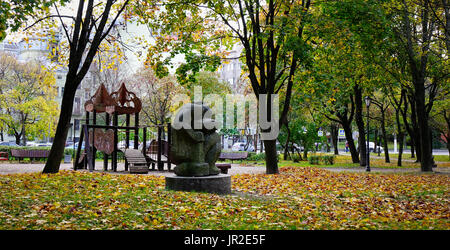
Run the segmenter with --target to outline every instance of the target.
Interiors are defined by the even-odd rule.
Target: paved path
[[[24,173],[41,172],[44,167],[44,163],[0,163],[0,175],[11,174]],[[252,166],[253,165],[242,166],[239,164],[232,164],[231,169],[227,172],[231,175],[242,174],[264,174],[266,169],[264,165],[260,165]],[[421,173],[419,168],[371,168],[372,172],[393,173]],[[356,172],[365,173],[365,167],[332,167],[330,168],[322,168],[330,171],[341,172]],[[434,173],[450,175],[450,167],[438,167],[434,169]],[[169,172],[167,171],[149,171],[148,175],[164,176],[173,175],[173,172]],[[124,163],[118,163],[118,172],[107,171],[108,173],[117,174],[127,174],[130,172],[125,172],[124,167]],[[62,163],[60,166],[60,170],[72,170],[72,164]],[[97,162],[96,168],[95,172],[103,172],[102,167],[102,162]]]
[[[43,170],[45,163],[0,163],[0,175],[9,174],[25,173],[40,172]],[[229,175],[242,174],[265,173],[265,166],[241,166],[238,164],[232,164],[232,168],[228,170]],[[165,176],[169,175],[173,175],[173,172],[170,172],[166,171],[149,171],[149,175]],[[118,163],[118,172],[113,172],[108,169],[108,173],[126,174],[129,172],[125,172],[124,163]],[[71,163],[67,164],[61,163],[60,170],[73,170],[73,166]],[[96,162],[96,172],[103,172],[103,162]]]

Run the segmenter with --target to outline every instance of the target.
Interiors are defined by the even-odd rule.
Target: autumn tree
[[[56,119],[58,111],[58,106],[55,100],[56,94],[54,75],[44,67],[36,62],[31,62],[23,63],[19,62],[13,57],[2,53],[0,56],[0,73],[2,76],[0,80],[0,121],[7,130],[15,136],[17,144],[25,145],[27,140],[28,135],[39,137],[49,136],[54,133]]]
[[[162,125],[168,122],[171,112],[173,112],[172,102],[177,94],[181,94],[185,92],[183,88],[178,84],[175,77],[171,76],[167,76],[160,79],[156,76],[151,68],[143,68],[133,75],[128,81],[131,90],[135,91],[139,91],[143,105],[142,110],[144,116],[142,117],[144,124]]]
[[[8,31],[13,32],[18,31],[22,24],[26,22],[32,16],[36,17],[36,13],[42,11],[46,11],[51,6],[55,3],[65,4],[70,0],[22,0],[20,1],[2,1],[0,5],[0,42],[6,37]]]
[[[436,96],[440,89],[448,83],[449,70],[448,63],[448,54],[450,50],[449,33],[449,23],[450,19],[449,6],[447,1],[435,1],[423,0],[417,1],[399,0],[397,1],[390,1],[386,6],[393,21],[391,26],[394,32],[399,52],[403,54],[408,66],[408,75],[410,78],[409,99],[414,117],[411,117],[412,123],[416,125],[414,130],[418,134],[416,141],[420,156],[421,170],[425,172],[433,171],[431,134],[429,120]]]
[[[154,47],[150,48],[149,61],[154,68],[166,68],[170,63],[171,56],[178,54],[185,55],[186,62],[179,73],[195,73],[201,71],[199,65],[217,65],[217,58],[227,58],[226,50],[231,48],[235,41],[243,47],[242,56],[245,63],[245,69],[254,93],[259,100],[261,94],[278,94],[283,88],[285,92],[279,119],[272,124],[277,127],[285,123],[290,104],[295,73],[302,65],[310,47],[305,40],[304,31],[308,25],[308,19],[312,6],[312,1],[308,0],[296,1],[244,1],[240,0],[232,1],[182,1],[174,0],[157,2],[144,1],[141,5],[137,6],[136,12],[142,13],[152,30],[158,31],[159,36]],[[276,138],[263,140],[266,154],[266,174],[278,174],[278,167],[276,145]],[[274,104],[271,98],[266,98],[266,102],[261,104],[271,111]],[[152,52],[156,51],[170,51],[170,55],[165,58],[157,53]],[[146,7],[155,5],[160,7],[158,11]],[[272,118],[269,113],[268,120]]]
[[[68,59],[66,81],[64,85],[65,90],[63,94],[61,105],[61,110],[51,150],[47,161],[43,171],[45,173],[55,173],[59,171],[60,161],[63,155],[65,143],[71,119],[74,100],[76,90],[87,73],[99,48],[100,44],[104,41],[114,26],[118,18],[124,11],[130,0],[118,1],[110,0],[94,3],[94,0],[79,0],[76,16],[67,18],[59,14],[58,8],[55,6],[56,15],[47,16],[53,20],[60,21],[62,29],[68,44]]]
[[[373,119],[379,122],[381,129],[381,133],[383,141],[383,145],[385,157],[385,162],[388,163],[390,162],[389,152],[388,145],[388,140],[387,125],[393,120],[388,118],[393,117],[391,111],[391,103],[388,94],[378,91],[373,94],[371,98],[371,102],[375,108],[374,111],[376,112],[372,112]],[[402,140],[404,138],[402,133],[398,135],[400,135]],[[398,103],[399,109],[402,103]],[[399,130],[400,132],[403,130]],[[376,148],[375,146],[374,152]]]

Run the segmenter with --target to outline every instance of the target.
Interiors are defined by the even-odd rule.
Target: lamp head
[[[371,100],[369,96],[366,96],[365,99],[366,106],[369,107],[371,102]]]

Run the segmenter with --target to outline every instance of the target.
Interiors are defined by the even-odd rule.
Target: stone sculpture
[[[202,104],[196,103],[190,103],[184,105],[178,112],[172,125],[172,137],[171,156],[177,165],[174,169],[174,173],[178,176],[189,176],[194,177],[201,176],[216,175],[221,172],[215,165],[221,151],[221,144],[220,137],[215,130],[216,130],[215,122],[212,118],[212,112],[210,108]]]

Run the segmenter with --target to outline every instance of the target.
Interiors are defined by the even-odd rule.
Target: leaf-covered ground
[[[282,167],[280,175],[236,175],[232,177],[233,195],[221,196],[211,194],[167,191],[164,188],[164,177],[135,175],[121,175],[68,171],[63,171],[55,175],[33,174],[0,175],[0,229],[446,229],[450,229],[449,176],[432,174],[415,175],[338,173],[311,167]]]

